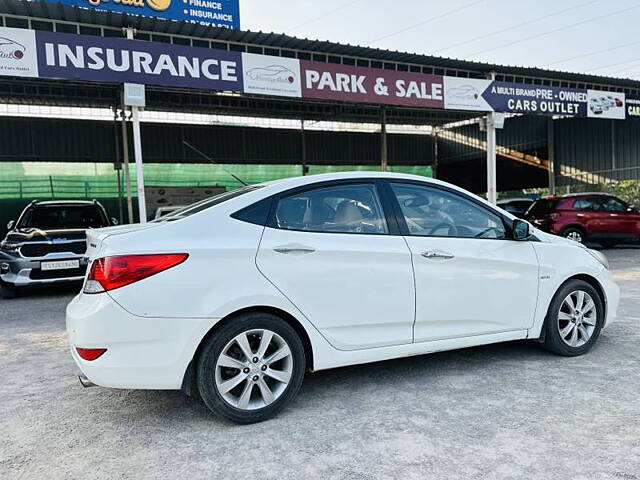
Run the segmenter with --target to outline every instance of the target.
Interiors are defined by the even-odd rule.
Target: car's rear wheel
[[[197,365],[197,383],[199,392],[206,405],[215,413],[238,423],[254,423],[273,417],[295,397],[301,385],[305,370],[305,356],[303,344],[295,330],[281,318],[267,313],[253,312],[235,317],[211,336],[200,354]]]
[[[603,302],[597,290],[585,281],[575,279],[567,282],[558,290],[551,303],[545,321],[545,335],[544,346],[549,350],[560,355],[569,356],[577,356],[588,352],[598,339],[604,320],[604,309]]]
[[[584,232],[582,229],[575,227],[570,227],[562,231],[562,237],[581,243],[582,243],[586,240]]]

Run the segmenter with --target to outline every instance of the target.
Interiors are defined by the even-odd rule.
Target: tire
[[[561,236],[568,239],[573,240],[579,243],[584,243],[586,240],[586,236],[584,230],[578,227],[568,227],[562,231]]]
[[[573,279],[562,285],[553,298],[548,310],[544,326],[544,347],[551,352],[565,356],[577,356],[587,353],[594,345],[600,334],[604,319],[604,308],[602,299],[596,289],[585,281]],[[576,308],[580,306],[580,292],[582,292],[582,311],[586,314],[575,316]],[[566,302],[570,296],[571,303]],[[593,302],[591,309],[589,299]],[[575,309],[570,309],[572,303]]]
[[[211,335],[197,359],[197,386],[202,400],[213,413],[240,424],[260,422],[273,417],[285,407],[298,393],[306,370],[304,346],[296,331],[287,323],[279,317],[267,313],[253,312],[240,315],[232,319]],[[266,351],[261,352],[264,338],[267,346]],[[249,359],[245,353],[247,346],[251,350]],[[243,349],[238,341],[244,343],[243,338],[247,340]],[[283,358],[269,360],[275,356]],[[268,345],[265,339],[270,339]]]
[[[17,297],[19,292],[15,286],[4,282],[0,282],[0,298],[5,299],[12,299]]]

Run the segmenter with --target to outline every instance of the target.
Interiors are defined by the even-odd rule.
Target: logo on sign
[[[9,38],[4,37],[0,37],[0,59],[8,59],[21,60],[24,56],[26,52],[26,46]]]
[[[171,4],[171,0],[146,0],[147,5],[154,10],[159,11],[163,11],[168,9]],[[113,4],[120,4],[125,6],[138,7],[145,7],[145,0],[113,0]],[[87,0],[89,4],[96,7],[101,5],[103,3],[108,3],[110,0]]]
[[[480,95],[477,89],[470,85],[463,85],[463,86],[451,88],[446,91],[446,95],[451,98],[469,100],[477,100]]]
[[[292,84],[295,82],[295,73],[290,69],[282,65],[271,65],[264,67],[257,67],[249,69],[245,74],[252,80],[279,83]]]

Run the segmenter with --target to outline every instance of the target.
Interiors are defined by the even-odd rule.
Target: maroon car
[[[640,240],[640,214],[637,209],[612,195],[601,193],[581,193],[561,196],[547,197],[535,201],[527,211],[524,217],[541,230],[580,242],[589,241],[600,243],[603,247],[608,248],[620,243],[636,242]]]

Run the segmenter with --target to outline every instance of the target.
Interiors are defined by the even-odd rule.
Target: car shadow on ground
[[[563,358],[551,354],[532,341],[513,341],[502,343],[409,357],[307,373],[298,396],[279,416],[267,422],[277,421],[279,417],[318,415],[322,416],[322,411],[339,409],[347,403],[356,404],[359,396],[363,401],[370,396],[372,391],[380,390],[381,395],[410,391],[419,387],[415,394],[423,395],[438,382],[453,383],[478,379],[494,373],[496,369],[517,370],[524,360],[529,367]],[[131,418],[132,422],[153,421],[157,418],[170,418],[177,422],[209,422],[223,427],[235,425],[212,414],[199,398],[192,398],[178,391],[119,390],[117,402],[113,397],[109,402],[111,408],[131,412],[131,406],[135,405],[135,414]],[[113,396],[112,390],[90,388],[98,395]],[[128,404],[116,406],[120,402]]]

